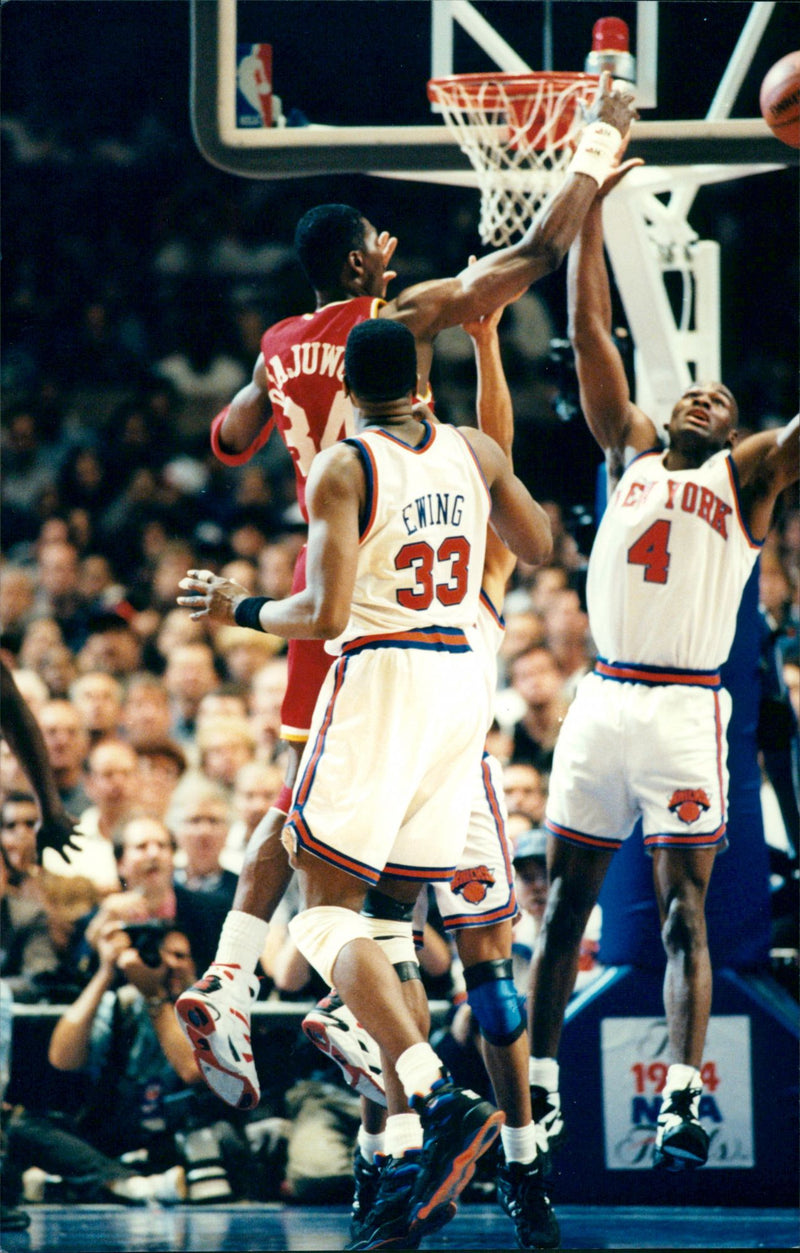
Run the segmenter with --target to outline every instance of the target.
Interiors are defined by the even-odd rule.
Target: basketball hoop
[[[588,104],[596,95],[600,76],[582,73],[529,72],[524,74],[492,73],[459,75],[431,79],[428,84],[428,99],[441,108],[444,118],[477,173],[481,199],[480,235],[485,244],[505,245],[526,229],[535,213],[560,186],[585,122],[581,105]]]

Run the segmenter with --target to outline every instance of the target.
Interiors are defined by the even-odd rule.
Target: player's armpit
[[[756,540],[764,540],[772,523],[772,515],[776,500],[782,491],[796,482],[800,474],[800,414],[784,427],[766,431],[747,437],[733,449],[732,456],[737,471],[744,509],[750,531]]]

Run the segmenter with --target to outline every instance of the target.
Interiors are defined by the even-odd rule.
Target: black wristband
[[[234,610],[234,618],[237,625],[256,630],[263,631],[259,618],[261,608],[274,598],[264,596],[258,597],[254,596],[245,598],[237,604]]]

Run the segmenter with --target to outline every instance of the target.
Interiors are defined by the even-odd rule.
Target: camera
[[[149,921],[145,922],[127,924],[122,928],[129,938],[132,946],[136,949],[143,963],[151,968],[157,968],[162,964],[161,947],[164,939],[170,928],[164,923],[160,921]]]
[[[176,1133],[175,1141],[186,1171],[187,1199],[190,1204],[210,1204],[222,1202],[232,1199],[233,1193],[228,1177],[224,1156],[225,1139],[232,1134],[230,1127],[223,1120],[212,1125]]]

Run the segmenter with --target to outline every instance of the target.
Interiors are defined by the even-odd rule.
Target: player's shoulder
[[[262,351],[267,358],[283,345],[322,331],[338,328],[343,329],[345,333],[357,323],[379,315],[385,302],[379,298],[364,296],[347,298],[340,301],[331,302],[315,310],[289,316],[274,323],[264,332],[261,343]]]
[[[476,427],[464,425],[465,426],[452,426],[442,428],[451,430],[467,443],[481,462],[486,459],[490,462],[505,462],[507,458],[500,446],[490,435]]]
[[[360,323],[380,316],[386,301],[379,298],[368,296],[350,298],[333,306],[326,306],[330,311],[330,320],[332,325],[340,325],[347,334],[351,328]]]
[[[457,427],[445,427],[468,453],[467,461],[476,467],[487,489],[506,476],[512,469],[509,459],[504,451],[496,441],[486,433],[472,426],[459,426]]]
[[[378,298],[366,295],[346,298],[340,301],[331,302],[317,310],[314,316],[315,320],[324,325],[333,324],[341,324],[349,328],[358,323],[380,315],[380,310],[385,302]]]
[[[344,476],[351,476],[360,474],[361,456],[358,450],[357,442],[349,439],[339,441],[317,453],[313,460],[309,476],[309,483],[318,482],[325,476],[329,478]]]
[[[638,449],[629,446],[619,450],[615,450],[606,456],[606,468],[613,484],[619,483],[624,477],[645,471],[657,475],[661,472],[666,473],[664,462],[665,446],[661,441],[657,441],[649,446]]]
[[[475,426],[463,424],[445,423],[438,423],[439,427],[444,430],[452,431],[474,447],[480,447],[484,446],[488,443],[493,445],[495,442],[492,438]]]
[[[697,469],[698,478],[710,485],[718,483],[726,484],[730,481],[731,475],[730,464],[733,460],[733,448],[725,447],[711,454]]]
[[[274,346],[284,340],[307,322],[314,314],[306,314],[292,315],[270,325],[262,335],[261,344],[261,351],[265,358],[269,358],[271,347],[274,351]]]
[[[722,466],[733,457],[733,449],[730,447],[724,447],[713,454],[708,460],[706,464],[718,466]]]
[[[314,459],[308,476],[306,502],[312,519],[326,514],[339,516],[353,502],[360,503],[364,495],[366,478],[362,460],[356,448],[341,441],[318,453]]]

